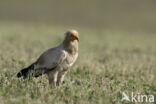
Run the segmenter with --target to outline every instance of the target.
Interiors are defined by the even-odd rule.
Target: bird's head
[[[66,32],[65,35],[67,36],[64,38],[71,42],[78,41],[79,41],[79,35],[77,31],[75,30],[70,30]]]
[[[78,52],[78,47],[79,35],[77,31],[75,30],[70,30],[66,32],[65,35],[65,40],[64,38],[63,44],[66,49],[67,50],[69,51],[67,52],[74,53]]]

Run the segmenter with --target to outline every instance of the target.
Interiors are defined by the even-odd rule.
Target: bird
[[[73,65],[77,59],[78,57],[78,51],[79,37],[79,33],[77,32],[78,31],[73,29],[66,32],[65,35],[63,42],[57,46],[53,48],[51,48],[41,54],[37,60],[33,63],[27,67],[21,70],[17,73],[17,77],[19,78],[21,77],[25,79],[27,78],[34,77],[38,77],[44,74],[45,74],[48,76],[49,84],[55,87],[60,87],[62,82],[64,79],[64,77],[68,71]]]

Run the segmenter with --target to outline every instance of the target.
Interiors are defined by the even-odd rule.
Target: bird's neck
[[[63,45],[66,50],[67,51],[71,54],[76,54],[78,51],[78,44],[77,40],[72,41],[68,41],[64,40],[63,43]]]

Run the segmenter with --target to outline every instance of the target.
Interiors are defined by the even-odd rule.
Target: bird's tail
[[[17,73],[17,77],[20,78],[21,77],[25,78],[29,77],[29,76],[34,69],[35,65],[35,63],[32,64],[28,67],[23,69],[19,72]]]

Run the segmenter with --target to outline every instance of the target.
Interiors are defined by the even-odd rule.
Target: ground
[[[48,81],[47,76],[43,76],[38,78],[32,78],[24,80],[16,78],[16,75],[19,70],[27,66],[36,60],[40,54],[49,48],[53,47],[61,43],[64,37],[64,33],[69,29],[74,29],[72,27],[64,26],[57,26],[44,24],[14,23],[9,23],[1,23],[0,26],[0,104],[118,104],[122,103],[131,104],[131,102],[124,101],[123,103],[121,100],[122,96],[122,92],[131,93],[131,92],[149,95],[154,95],[156,99],[156,95],[156,51],[156,37],[153,33],[149,33],[140,31],[130,31],[110,29],[106,29],[84,28],[74,27],[74,28],[78,30],[80,34],[79,55],[78,59],[75,64],[68,73],[63,84],[61,88],[53,88],[49,85]]]

